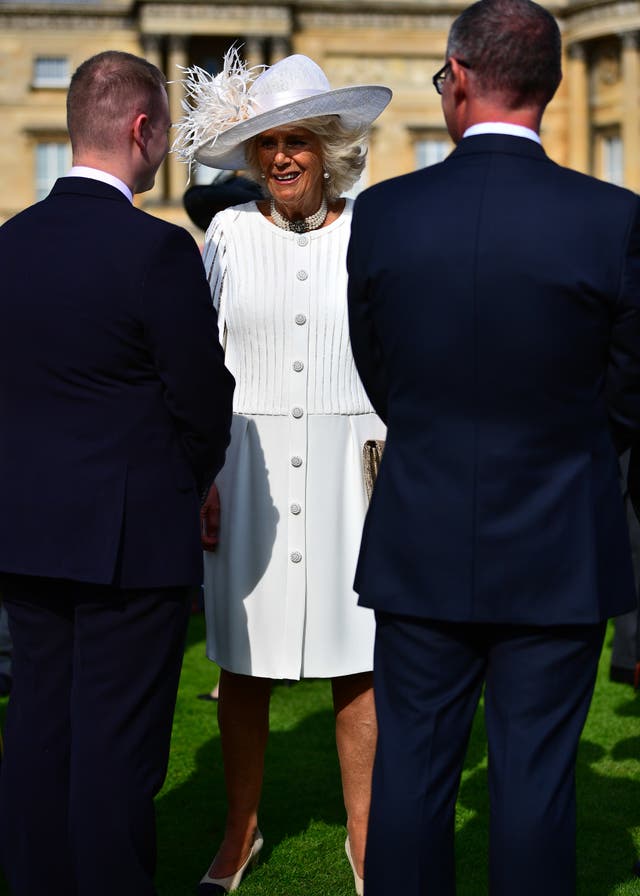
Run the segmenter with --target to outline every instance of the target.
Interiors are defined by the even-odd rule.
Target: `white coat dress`
[[[225,347],[226,363],[236,379],[232,436],[224,467],[217,480],[221,503],[220,541],[216,553],[206,552],[204,586],[208,657],[227,670],[262,677],[294,680],[303,677],[334,677],[373,669],[374,616],[370,610],[359,607],[352,585],[367,502],[362,471],[362,445],[367,438],[384,438],[384,426],[373,412],[355,368],[349,341],[346,293],[346,256],[353,203],[349,199],[340,217],[325,228],[303,234],[286,231],[269,222],[252,202],[224,210],[213,219],[205,238],[204,259]]]

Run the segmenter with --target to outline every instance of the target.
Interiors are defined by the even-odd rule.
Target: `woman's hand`
[[[216,484],[212,483],[206,498],[200,510],[201,532],[201,542],[203,550],[212,552],[216,550],[219,539],[220,517],[220,499],[218,490]]]

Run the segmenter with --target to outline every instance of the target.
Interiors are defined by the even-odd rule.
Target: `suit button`
[[[299,419],[302,417],[304,412],[302,408],[297,406],[293,408],[291,413],[294,418]]]
[[[301,457],[297,456],[292,456],[291,461],[292,466],[297,468],[301,466],[303,462]]]
[[[302,558],[302,555],[299,551],[295,551],[291,553],[290,557],[292,562],[297,564],[301,562]]]
[[[304,368],[304,364],[301,360],[297,360],[293,362],[293,370],[297,372],[301,372]]]
[[[304,325],[306,323],[307,319],[305,315],[301,313],[297,313],[295,317],[295,323],[300,326]]]
[[[290,507],[290,510],[293,515],[299,515],[301,512],[301,505],[297,503],[292,503]]]

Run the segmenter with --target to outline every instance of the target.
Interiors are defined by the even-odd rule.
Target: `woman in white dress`
[[[206,234],[204,257],[229,368],[236,376],[232,438],[224,468],[202,507],[208,657],[221,666],[219,712],[228,806],[225,836],[199,888],[202,896],[235,890],[262,847],[258,816],[268,729],[270,691],[273,679],[331,678],[337,742],[347,820],[346,848],[357,891],[361,893],[376,726],[372,687],[374,619],[370,611],[359,607],[352,585],[366,504],[361,455],[364,441],[385,435],[356,373],[349,342],[346,295],[346,258],[352,205],[340,195],[354,184],[364,168],[368,127],[391,99],[387,87],[365,86],[332,90],[322,70],[306,56],[290,56],[260,73],[245,68],[234,49],[227,54],[223,71],[212,80],[199,69],[187,70],[191,109],[180,125],[179,153],[214,168],[247,169],[263,184],[267,198],[226,209],[215,216]]]

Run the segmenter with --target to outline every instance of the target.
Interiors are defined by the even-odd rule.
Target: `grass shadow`
[[[260,823],[265,839],[260,868],[247,878],[242,888],[245,893],[277,892],[281,896],[307,896],[310,883],[300,869],[310,870],[323,854],[330,893],[350,895],[349,871],[342,851],[345,815],[342,799],[339,768],[335,748],[333,711],[325,707],[303,717],[295,724],[284,729],[272,728],[267,749],[265,777],[260,816]],[[213,711],[208,713],[212,735],[197,748],[192,772],[176,786],[166,789],[157,800],[158,837],[163,846],[159,857],[158,878],[162,895],[191,893],[209,864],[222,837],[225,817],[225,797],[220,740]],[[272,715],[277,717],[283,712],[295,715],[310,696],[303,691],[318,690],[305,682],[290,688],[274,688]],[[284,858],[288,850],[293,853],[291,863]],[[337,867],[341,885],[333,880]],[[313,878],[318,886],[317,868]],[[210,711],[212,704],[203,704]]]
[[[617,891],[620,886],[634,882],[631,870],[636,858],[636,849],[631,829],[638,821],[637,810],[635,816],[630,818],[630,808],[640,806],[640,781],[629,776],[627,768],[612,759],[617,751],[617,746],[608,753],[601,745],[583,738],[579,747],[577,765],[578,832],[578,896],[603,896]],[[640,894],[640,881],[634,880],[638,887]]]

